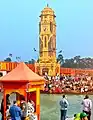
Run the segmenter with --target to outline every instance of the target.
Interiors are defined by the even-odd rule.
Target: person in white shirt
[[[87,115],[88,113],[88,120],[91,120],[91,113],[92,105],[92,101],[90,100],[88,95],[87,94],[82,102],[83,108],[83,113],[84,111]]]

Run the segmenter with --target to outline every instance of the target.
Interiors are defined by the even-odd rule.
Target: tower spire
[[[49,7],[49,4],[47,2],[47,7]]]

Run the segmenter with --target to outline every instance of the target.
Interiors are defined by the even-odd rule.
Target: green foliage
[[[93,69],[93,58],[88,57],[86,58],[81,58],[79,55],[69,59],[64,59],[63,55],[60,53],[57,58],[57,62],[60,63],[61,67],[70,68],[82,68],[83,69],[88,68]],[[34,61],[36,60],[32,59],[24,63],[28,64],[26,63],[30,64],[34,64],[36,62]],[[12,61],[11,57],[7,57],[4,61],[11,62]],[[39,60],[38,58],[37,63]]]
[[[36,60],[32,59],[27,62],[30,64],[34,64],[36,62],[34,61]]]
[[[3,61],[10,62],[12,61],[10,57],[8,57]]]
[[[37,62],[39,62],[39,58],[38,57]]]
[[[28,62],[23,62],[26,64],[28,64]]]
[[[70,68],[83,68],[81,69],[88,68],[93,68],[93,59],[88,57],[89,58],[81,58],[79,55],[69,59],[64,59],[62,54],[59,54],[57,60],[59,63],[60,61],[61,67]]]
[[[57,60],[57,62],[61,64],[61,66],[64,62],[63,55],[61,54],[59,54]]]

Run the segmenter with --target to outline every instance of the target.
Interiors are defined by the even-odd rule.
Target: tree
[[[63,55],[61,54],[59,54],[57,59],[57,63],[58,62],[62,65],[64,62]]]
[[[10,57],[8,57],[3,61],[10,62],[12,61]]]
[[[28,64],[28,62],[23,62],[26,64]]]
[[[32,59],[27,62],[30,64],[34,64],[36,62],[34,61],[36,60]]]
[[[39,58],[38,57],[37,62],[39,62]]]
[[[73,68],[74,66],[73,67],[74,63],[74,59],[70,58],[72,59],[65,59],[65,61],[63,65],[61,66],[68,68]]]
[[[74,57],[74,61],[79,62],[80,58],[80,55]]]

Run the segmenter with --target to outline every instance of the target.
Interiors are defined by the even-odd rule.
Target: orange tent
[[[23,63],[18,64],[17,67],[10,72],[6,75],[2,77],[1,81],[5,82],[8,81],[6,82],[10,81],[15,82],[16,81],[21,82],[25,81],[23,82],[35,81],[39,81],[44,80],[44,78],[40,76],[35,73],[30,69],[28,68],[26,64],[22,62]]]
[[[40,90],[44,88],[44,78],[38,75],[28,68],[26,64],[22,62],[23,63],[18,64],[17,67],[10,72],[6,75],[4,76],[0,79],[0,83],[1,83],[3,87],[4,97],[4,120],[6,119],[5,115],[6,107],[6,95],[12,93],[12,92],[16,92],[25,96],[26,99],[27,97],[27,92],[35,92],[36,94],[36,113],[38,117],[38,120],[40,120]]]

